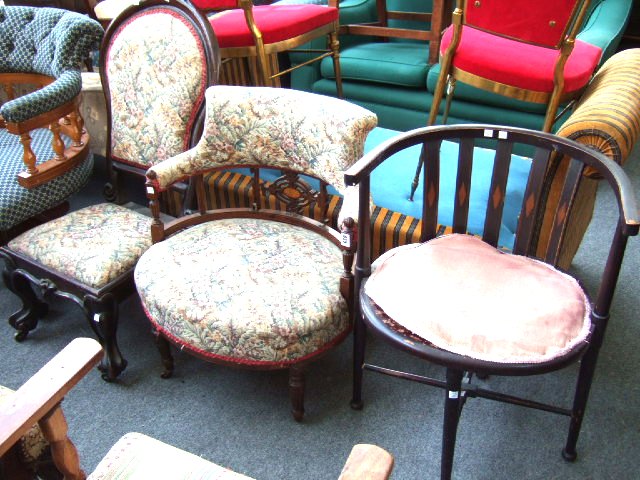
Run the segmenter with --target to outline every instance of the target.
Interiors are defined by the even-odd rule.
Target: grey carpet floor
[[[364,387],[365,409],[353,412],[349,406],[351,383],[351,338],[310,367],[307,378],[305,422],[296,424],[290,417],[286,373],[233,369],[210,364],[177,352],[175,377],[163,381],[159,376],[160,364],[147,321],[134,296],[122,304],[119,336],[121,347],[130,364],[119,381],[109,384],[101,380],[97,372],[88,375],[67,397],[63,405],[70,425],[70,435],[80,451],[83,468],[90,472],[119,437],[129,431],[141,432],[258,479],[336,479],[353,444],[362,442],[378,444],[391,452],[396,460],[393,479],[438,479],[443,392],[437,389],[366,372]],[[568,422],[567,418],[479,399],[470,399],[464,410],[459,431],[454,470],[455,479],[640,479],[636,464],[640,450],[640,365],[637,274],[640,269],[640,240],[636,238],[629,243],[612,314],[578,448],[578,460],[571,465],[560,458]],[[13,330],[4,319],[19,307],[18,300],[0,285],[0,383],[16,388],[75,336],[93,336],[84,318],[74,306],[56,300],[47,318],[20,345],[13,340]],[[572,268],[591,289],[602,265],[614,222],[613,198],[607,186],[600,187],[594,219]],[[510,379],[494,377],[485,381],[492,386],[569,405],[576,367],[542,377]],[[410,358],[369,337],[368,358],[380,364],[440,376],[440,368]],[[102,181],[99,175],[73,203],[75,207],[100,200]],[[636,189],[640,193],[640,149],[636,150],[628,168]]]

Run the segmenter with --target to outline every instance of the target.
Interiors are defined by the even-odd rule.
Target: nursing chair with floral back
[[[0,192],[0,244],[44,219],[64,213],[66,200],[85,185],[91,173],[93,161],[89,153],[89,140],[79,109],[82,82],[80,70],[81,63],[91,50],[97,48],[104,32],[99,24],[82,15],[58,9],[17,6],[0,6]]]
[[[219,62],[214,35],[206,18],[188,3],[181,0],[159,1],[150,0],[127,10],[110,25],[102,44],[101,71],[107,102],[108,128],[107,161],[114,180],[107,188],[111,196],[122,202],[125,196],[119,192],[118,173],[125,172],[137,177],[143,199],[143,173],[150,165],[184,151],[194,143],[199,131],[205,89],[216,81]],[[151,245],[151,217],[135,204],[102,203],[83,208],[28,231],[12,240],[1,251],[6,260],[5,282],[22,301],[22,307],[10,317],[10,323],[17,329],[16,340],[23,341],[47,311],[47,299],[54,294],[77,303],[106,351],[101,367],[104,380],[114,380],[127,365],[117,345],[118,303],[133,292],[133,267],[142,253]],[[173,196],[180,210],[182,197]]]
[[[215,86],[207,90],[204,134],[195,148],[149,168],[147,186],[154,218],[152,229],[154,244],[142,257],[135,269],[135,282],[145,310],[156,332],[166,378],[173,374],[174,364],[169,345],[214,363],[259,369],[288,369],[293,418],[300,421],[304,413],[304,368],[344,339],[351,330],[353,291],[351,271],[355,244],[351,191],[343,200],[340,232],[329,226],[328,184],[343,192],[342,172],[362,155],[365,137],[377,122],[375,115],[360,107],[338,99],[292,90],[261,87]],[[235,168],[250,169],[252,203],[250,207],[208,210],[203,177],[210,172]],[[160,220],[157,197],[174,183],[187,177],[194,181],[198,204],[197,212],[168,223]],[[261,169],[281,170],[283,175],[270,183],[260,180]],[[309,209],[316,210],[317,221],[300,214]]]

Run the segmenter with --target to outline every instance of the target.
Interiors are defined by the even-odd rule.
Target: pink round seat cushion
[[[415,334],[439,348],[485,361],[516,363],[540,363],[561,356],[586,340],[590,330],[590,307],[587,297],[575,279],[542,262],[527,257],[503,253],[478,238],[468,235],[455,234],[443,236],[422,244],[415,244],[391,250],[374,262],[374,271],[365,286],[365,292],[389,317]]]

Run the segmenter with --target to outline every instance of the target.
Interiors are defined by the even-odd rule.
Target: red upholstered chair
[[[445,30],[440,46],[440,71],[431,106],[428,125],[435,125],[446,87],[447,97],[441,123],[446,123],[457,80],[474,87],[527,102],[548,105],[542,130],[549,133],[554,125],[559,104],[577,98],[588,84],[600,61],[601,48],[576,40],[576,35],[580,30],[590,0],[546,0],[533,2],[526,0],[456,0],[456,7],[452,15],[452,25]],[[421,156],[412,184],[410,197],[412,200],[418,183],[423,160]]]
[[[600,60],[601,49],[575,39],[591,0],[549,0],[532,2],[528,0],[457,0],[457,5],[452,17],[452,26],[445,31],[440,47],[442,58],[440,72],[429,117],[429,126],[435,123],[445,86],[449,85],[444,116],[445,124],[449,105],[457,80],[481,89],[529,102],[547,104],[547,110],[542,131],[551,131],[559,104],[577,97],[587,85]]]
[[[339,61],[339,44],[338,37],[339,17],[338,0],[329,0],[329,6],[308,4],[292,5],[268,5],[254,6],[251,0],[192,0],[195,6],[208,13],[212,13],[209,18],[219,44],[221,59],[229,59],[247,58],[253,62],[251,80],[254,85],[279,86],[278,78],[290,70],[278,71],[277,54],[300,46],[312,40],[323,36],[327,37],[327,50],[317,51],[318,55],[305,64],[315,62],[329,56],[333,57],[338,96],[342,98],[342,86]],[[221,78],[221,83],[250,84],[239,80],[237,76],[230,81]]]

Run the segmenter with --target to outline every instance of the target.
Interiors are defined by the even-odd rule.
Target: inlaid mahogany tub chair
[[[556,119],[559,105],[578,98],[582,93],[596,70],[602,53],[600,48],[576,39],[576,35],[580,31],[590,0],[548,0],[533,2],[526,0],[496,0],[490,1],[456,0],[456,7],[452,15],[452,25],[445,30],[440,46],[441,57],[439,73],[427,125],[435,125],[440,109],[441,102],[446,90],[446,101],[441,123],[446,124],[457,82],[534,104],[547,105],[542,131],[551,132]],[[419,166],[413,181],[411,197],[417,187]]]
[[[278,54],[303,45],[317,38],[326,38],[326,49],[310,50],[313,55],[305,64],[313,63],[328,57],[332,58],[336,76],[336,85],[338,97],[342,97],[342,82],[340,72],[338,27],[339,29],[339,11],[338,0],[329,0],[328,5],[301,4],[295,5],[253,5],[252,0],[193,0],[194,5],[207,12],[219,44],[223,67],[220,81],[224,84],[274,86],[280,86],[280,77],[293,69],[280,70],[278,63]]]
[[[359,231],[355,285],[360,300],[356,304],[354,339],[354,386],[352,407],[361,409],[363,370],[371,370],[445,389],[441,469],[442,479],[451,478],[457,427],[465,400],[477,396],[569,416],[569,432],[562,456],[572,462],[576,457],[576,445],[599,352],[609,318],[609,312],[628,237],[639,233],[640,215],[632,186],[620,166],[584,145],[546,133],[504,127],[463,125],[423,128],[403,134],[373,150],[345,173],[346,184],[360,186]],[[427,153],[423,172],[426,179],[422,186],[424,198],[420,242],[389,250],[372,264],[369,236],[361,227],[368,224],[370,174],[394,153],[412,146],[423,146]],[[565,232],[567,215],[577,183],[586,167],[599,172],[614,190],[619,210],[610,249],[593,302],[575,279],[555,268],[559,257],[557,246]],[[494,391],[472,383],[474,375],[528,376],[554,372],[580,360],[580,365],[572,406],[568,408]],[[524,159],[511,154],[518,143],[534,147],[526,190],[522,198],[514,247],[509,253],[496,248],[509,168]],[[554,220],[549,246],[541,258],[535,256],[533,233],[537,217],[545,207],[544,174],[553,155],[562,155],[569,169]],[[397,349],[446,368],[445,379],[431,378],[365,362],[365,337],[367,329]],[[487,197],[484,228],[481,236],[466,235],[469,198],[476,194],[471,173],[484,149],[473,147],[480,141],[491,142],[495,150],[492,178]],[[444,202],[454,203],[453,234],[439,235],[437,224],[438,208]],[[446,198],[439,195],[440,175],[456,177],[456,193]]]
[[[293,417],[299,421],[304,415],[304,370],[306,365],[343,340],[351,330],[352,277],[351,269],[355,244],[348,206],[352,194],[347,195],[342,208],[342,233],[328,226],[328,184],[342,191],[342,172],[362,155],[365,137],[378,121],[374,114],[358,106],[337,99],[294,90],[262,87],[216,86],[206,90],[207,114],[202,138],[195,148],[149,168],[147,187],[154,218],[152,229],[154,245],[143,254],[135,269],[135,282],[144,308],[156,332],[166,379],[175,368],[169,347],[172,343],[182,350],[215,363],[259,369],[288,369]],[[251,207],[208,210],[203,177],[221,170],[240,167],[252,171],[252,203]],[[159,219],[157,198],[161,192],[188,176],[195,182],[198,211],[165,224]],[[282,170],[281,176],[269,183],[260,181],[261,169]],[[313,209],[318,222],[300,214]],[[296,174],[319,178],[313,185]]]
[[[46,218],[64,213],[66,200],[86,183],[92,171],[93,161],[89,153],[88,137],[79,110],[81,83],[80,64],[92,49],[97,48],[103,33],[101,26],[83,15],[58,9],[12,6],[0,6],[0,168],[0,245],[24,230]]]
[[[112,23],[104,39],[101,71],[107,102],[108,128],[107,157],[115,178],[118,171],[140,173],[154,163],[184,151],[192,145],[201,120],[205,89],[215,81],[218,64],[214,35],[206,18],[185,1],[152,1],[130,9]],[[118,302],[133,293],[133,267],[140,256],[151,244],[150,228],[151,218],[134,204],[104,203],[86,207],[28,231],[17,237],[0,250],[6,261],[5,282],[24,304],[8,321],[17,329],[16,340],[23,340],[47,311],[47,296],[57,295],[70,299],[79,305],[105,349],[105,358],[101,366],[105,380],[114,380],[124,369],[127,363],[117,346]],[[109,185],[109,192],[120,201],[118,181]],[[36,295],[33,286],[41,290],[42,295]],[[140,180],[141,198],[144,186]]]
[[[20,460],[18,449],[22,437],[35,431],[43,444],[49,443],[58,475],[46,478],[64,478],[70,480],[84,479],[86,475],[81,469],[77,449],[69,437],[66,419],[61,407],[61,402],[70,391],[98,362],[101,355],[101,347],[94,339],[76,338],[16,391],[0,403],[0,476],[9,479],[32,478],[31,473]],[[91,480],[126,478],[130,480],[182,480],[195,479],[250,480],[249,477],[210,462],[205,459],[139,433],[128,433],[117,442],[88,477]],[[393,457],[383,449],[374,445],[359,444],[354,446],[339,476],[339,480],[384,480],[389,478],[394,462]]]

